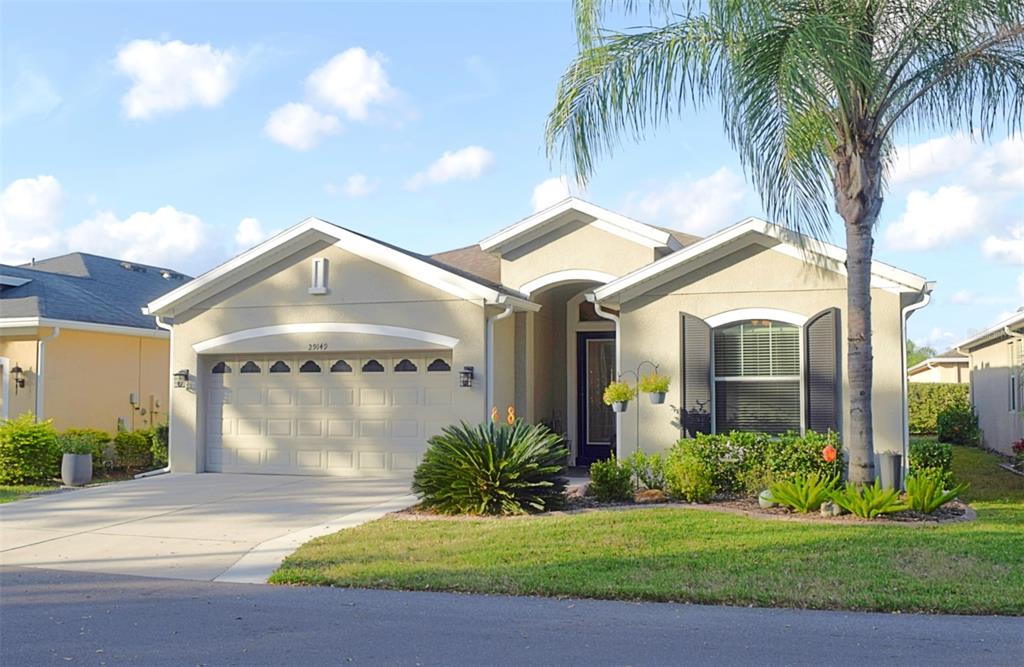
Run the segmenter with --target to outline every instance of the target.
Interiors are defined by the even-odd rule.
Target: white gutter
[[[22,317],[18,318],[0,318],[0,330],[5,329],[35,327],[58,327],[58,328],[143,337],[166,338],[167,334],[160,331],[146,328],[58,319],[34,317]]]
[[[494,323],[509,316],[513,313],[513,303],[506,303],[503,297],[497,304],[506,306],[502,312],[486,318],[486,329],[485,342],[486,348],[485,377],[486,393],[484,422],[489,420],[494,398]]]
[[[902,386],[902,458],[903,478],[904,484],[909,468],[909,382],[906,358],[907,336],[907,321],[911,313],[927,306],[931,298],[931,291],[934,287],[934,282],[926,282],[921,291],[922,297],[919,301],[907,305],[901,311],[901,348]]]
[[[173,331],[172,327],[164,322],[160,316],[155,316],[155,321],[158,327],[169,332],[171,342],[169,347],[169,374],[168,383],[169,381],[168,401],[166,412],[168,427],[168,464],[163,468],[136,474],[133,478],[138,479],[169,473],[171,472],[170,461],[170,436],[171,414],[173,403],[172,399],[174,387],[173,372],[170,370],[172,367],[170,363],[173,358]]]
[[[597,315],[606,319],[613,321],[615,326],[615,354],[616,378],[618,378],[622,371],[621,354],[621,324],[619,315],[604,310],[598,302],[595,293],[590,293],[585,296],[586,300],[593,304]],[[622,415],[621,411],[615,413],[616,426],[615,455],[616,459],[620,458],[621,427]],[[636,443],[638,447],[640,443]]]
[[[60,327],[54,326],[50,334],[43,338],[39,339],[37,344],[36,383],[35,412],[36,420],[41,421],[44,419],[43,408],[45,365],[45,346],[47,341],[54,340],[59,336],[61,331]]]

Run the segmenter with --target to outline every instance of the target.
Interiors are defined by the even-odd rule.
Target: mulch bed
[[[932,514],[924,514],[910,510],[882,516],[875,519],[863,519],[850,514],[835,516],[823,516],[818,513],[801,514],[783,507],[761,508],[755,498],[722,498],[706,504],[673,502],[661,503],[642,503],[628,502],[602,503],[589,496],[569,496],[565,509],[540,514],[508,516],[444,515],[417,505],[392,513],[392,517],[407,520],[487,521],[498,520],[512,520],[529,517],[560,516],[586,512],[665,508],[715,511],[745,516],[756,519],[821,523],[855,524],[872,525],[883,524],[909,526],[934,526],[973,520],[977,515],[972,508],[958,500],[950,502]]]

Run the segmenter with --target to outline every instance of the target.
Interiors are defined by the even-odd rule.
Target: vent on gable
[[[311,285],[308,290],[308,294],[319,295],[327,294],[327,282],[328,260],[325,258],[316,258],[312,260],[312,268]]]

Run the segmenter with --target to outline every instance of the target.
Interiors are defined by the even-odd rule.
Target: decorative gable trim
[[[486,252],[503,253],[518,247],[571,222],[581,220],[597,228],[649,248],[667,248],[674,251],[683,247],[667,231],[638,221],[574,197],[569,197],[528,217],[480,241],[480,248]]]

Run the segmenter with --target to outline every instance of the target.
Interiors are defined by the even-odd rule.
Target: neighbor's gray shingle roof
[[[18,287],[6,286],[0,288],[0,319],[28,317],[35,317],[152,329],[157,329],[154,318],[142,314],[141,309],[152,300],[188,281],[189,277],[172,270],[83,253],[72,253],[21,266],[0,265],[0,274],[30,280]],[[169,279],[163,276],[169,271]]]

